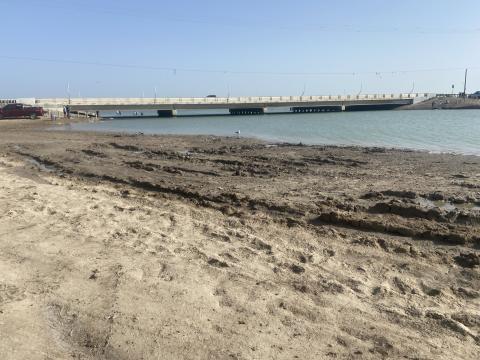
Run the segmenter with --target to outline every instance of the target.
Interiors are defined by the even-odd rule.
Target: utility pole
[[[358,96],[362,93],[363,89],[363,82],[361,82],[360,90],[359,91],[357,95]]]
[[[467,88],[467,80],[468,68],[466,68],[465,71],[464,89],[463,96],[464,94],[464,98],[468,97],[467,96],[466,90]]]
[[[410,93],[411,95],[414,91],[415,87],[415,83],[413,80],[411,91],[410,89]]]

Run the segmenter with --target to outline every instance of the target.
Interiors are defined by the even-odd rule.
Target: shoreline
[[[479,304],[480,298],[480,211],[480,158],[476,156],[437,154],[395,149],[277,144],[237,137],[141,135],[47,130],[47,124],[20,121],[0,126],[0,316],[8,335],[0,340],[0,353],[17,353],[12,359],[49,357],[116,358],[253,358],[312,358],[364,356],[368,358],[430,357],[476,359],[480,346]],[[33,341],[18,341],[27,334]]]

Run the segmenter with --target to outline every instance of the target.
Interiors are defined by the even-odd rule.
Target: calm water
[[[298,114],[288,114],[237,116],[220,115],[212,116],[193,116],[164,119],[160,118],[148,119],[124,119],[106,120],[95,123],[82,123],[74,124],[69,128],[73,130],[105,131],[110,132],[142,132],[146,134],[205,134],[234,136],[239,129],[241,137],[253,137],[273,141],[314,144],[356,145],[406,148],[436,152],[448,152],[480,155],[480,110],[443,110],[428,111],[386,111]],[[143,115],[148,115],[152,112],[145,111]]]

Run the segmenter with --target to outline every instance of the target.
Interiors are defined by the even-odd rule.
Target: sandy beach
[[[46,122],[0,121],[0,354],[6,359],[478,359],[480,346],[480,157],[373,148],[273,144],[251,139],[204,136],[157,136],[50,131]]]

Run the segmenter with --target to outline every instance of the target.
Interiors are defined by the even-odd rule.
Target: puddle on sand
[[[447,211],[462,210],[476,211],[480,211],[480,204],[478,203],[453,204],[447,201],[440,200],[438,201],[433,201],[423,198],[418,198],[414,201],[419,205],[426,208],[439,208]]]
[[[28,158],[27,161],[40,169],[40,170],[48,172],[54,172],[55,170],[55,168],[51,166],[49,166],[42,164],[36,160],[32,158]]]
[[[459,204],[458,203],[457,208],[463,210],[467,210],[480,211],[480,203],[468,203],[464,204]]]

